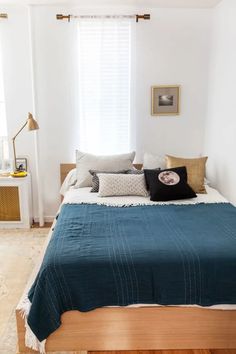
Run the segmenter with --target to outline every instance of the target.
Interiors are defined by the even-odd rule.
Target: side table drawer
[[[20,221],[21,219],[20,210],[19,189],[17,186],[0,186],[0,221]]]

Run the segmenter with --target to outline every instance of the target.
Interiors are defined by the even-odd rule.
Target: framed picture
[[[16,158],[16,167],[17,171],[27,171],[27,159],[25,158]]]
[[[179,115],[180,111],[180,86],[153,86],[152,89],[152,110],[151,114],[156,116],[169,115]]]

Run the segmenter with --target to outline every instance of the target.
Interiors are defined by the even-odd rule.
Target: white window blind
[[[3,86],[3,74],[1,56],[1,51],[0,54],[0,170],[3,170],[10,166],[8,166],[9,160],[8,162],[9,156],[8,144],[7,133],[6,115],[5,106],[4,91]]]
[[[80,137],[79,146],[81,150],[93,153],[104,154],[109,154],[127,152],[130,148],[130,80],[131,74],[130,70],[131,52],[131,22],[127,20],[116,20],[80,20],[78,26],[78,42],[79,74],[79,113]]]

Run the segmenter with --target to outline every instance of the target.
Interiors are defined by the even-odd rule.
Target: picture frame
[[[180,114],[180,86],[178,85],[162,85],[160,86],[152,86],[151,91],[152,102],[151,107],[151,114],[154,116],[169,116],[176,115],[176,116]]]
[[[27,171],[27,159],[25,158],[16,158],[16,170],[19,171]]]

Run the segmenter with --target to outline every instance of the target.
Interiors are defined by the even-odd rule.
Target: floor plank
[[[236,353],[215,353],[211,353],[210,350],[159,350],[157,351],[91,351],[87,353],[89,354],[236,354]]]
[[[229,349],[219,350],[210,350],[204,349],[206,350],[169,350],[149,351],[91,351],[87,353],[89,354],[236,354],[236,349],[228,350]]]
[[[38,222],[33,222],[32,226],[30,227],[33,228],[51,228],[52,224],[52,222],[45,222],[43,227],[40,227]]]
[[[230,349],[232,350],[228,349],[224,349],[226,350],[213,350],[209,351],[212,353],[210,354],[236,354],[236,349]]]

